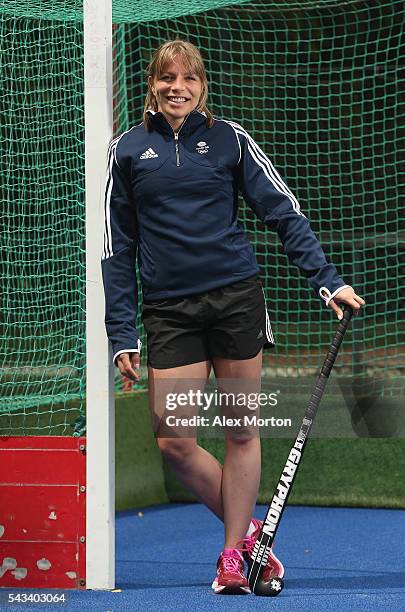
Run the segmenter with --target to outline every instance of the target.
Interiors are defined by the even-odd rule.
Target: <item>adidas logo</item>
[[[259,339],[263,337],[263,332],[261,329],[258,335],[257,334],[257,339]]]
[[[148,148],[140,157],[140,159],[145,159],[158,158],[158,154],[156,154],[152,148]]]

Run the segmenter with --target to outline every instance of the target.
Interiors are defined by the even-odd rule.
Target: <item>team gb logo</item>
[[[196,150],[199,154],[203,154],[207,153],[209,149],[209,145],[205,142],[203,141],[197,143]]]

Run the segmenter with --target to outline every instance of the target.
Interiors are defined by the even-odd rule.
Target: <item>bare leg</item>
[[[250,435],[243,437],[229,435],[226,439],[226,454],[223,468],[222,487],[222,496],[224,512],[225,534],[225,548],[233,548],[245,537],[254,509],[260,482],[261,460],[260,438],[257,431],[255,435]],[[233,378],[243,382],[243,386],[250,391],[254,390],[258,393],[260,389],[260,383],[262,360],[262,351],[255,358],[247,360],[230,360],[217,358],[213,360],[214,369],[217,379],[226,379],[226,384]]]
[[[161,451],[180,481],[184,485],[222,521],[224,515],[223,510],[221,486],[222,480],[222,465],[208,451],[197,445],[196,437],[190,437],[190,430],[187,430],[187,437],[164,437],[157,434],[157,442]],[[149,368],[149,388],[150,406],[155,422],[164,415],[164,396],[169,392],[187,392],[191,386],[194,391],[199,389],[203,390],[211,368],[210,362],[201,362],[176,368],[164,369]],[[182,412],[188,416],[198,413],[198,409],[188,405]],[[177,409],[173,414],[180,414]]]

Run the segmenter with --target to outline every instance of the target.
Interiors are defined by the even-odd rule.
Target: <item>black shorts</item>
[[[189,297],[143,302],[142,318],[147,337],[148,365],[158,369],[172,368],[210,360],[215,357],[238,360],[252,358],[258,354],[261,349],[274,346],[274,339],[266,307],[264,295],[259,274],[237,283]]]

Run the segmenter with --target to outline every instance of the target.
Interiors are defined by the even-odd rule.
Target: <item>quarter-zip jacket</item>
[[[289,258],[306,276],[312,288],[327,302],[346,286],[333,265],[327,262],[323,251],[297,201],[261,148],[243,128],[235,122],[215,119],[213,126],[208,129],[206,115],[195,111],[187,116],[178,133],[174,132],[162,113],[150,111],[151,129],[146,131],[143,123],[132,128],[111,142],[108,151],[108,163],[105,196],[105,222],[102,267],[106,306],[106,329],[113,348],[114,360],[120,353],[139,351],[141,346],[135,323],[138,306],[137,299],[138,293],[135,265],[137,257],[144,300],[148,301],[190,296],[238,282],[259,272],[253,249],[238,221],[237,212],[239,191],[261,221],[278,233]]]

